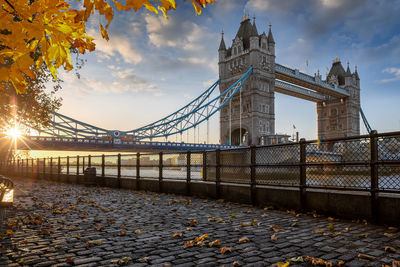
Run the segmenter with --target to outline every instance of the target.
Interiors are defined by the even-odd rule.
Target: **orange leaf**
[[[180,233],[177,233],[173,234],[173,237],[180,237],[183,235]]]
[[[225,254],[227,252],[232,252],[232,248],[228,247],[223,247],[220,249],[220,253],[223,254]]]
[[[209,245],[211,247],[216,246],[220,246],[221,244],[220,240],[217,239],[217,240],[210,242]]]
[[[14,235],[15,233],[13,230],[9,229],[6,231],[7,236],[8,235]]]
[[[239,239],[239,243],[245,243],[249,241],[250,240],[246,237],[243,237]]]

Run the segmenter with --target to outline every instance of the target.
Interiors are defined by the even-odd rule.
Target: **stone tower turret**
[[[318,139],[336,138],[359,135],[360,133],[360,118],[359,114],[360,110],[360,79],[359,79],[356,66],[355,72],[352,74],[350,70],[349,63],[347,65],[347,70],[345,71],[339,59],[337,57],[333,62],[333,63],[326,80],[330,84],[344,88],[349,93],[349,97],[338,99],[332,99],[328,101],[317,103],[318,127]]]
[[[268,36],[264,32],[259,36],[254,17],[252,24],[248,15],[244,14],[237,33],[235,37],[232,41],[231,47],[226,48],[224,40],[222,38],[219,50],[219,75],[221,80],[220,87],[220,92],[224,91],[235,82],[252,66],[254,71],[242,87],[241,92],[234,96],[231,102],[223,107],[220,112],[220,138],[221,144],[225,144],[238,145],[243,143],[244,145],[259,144],[261,136],[275,133],[274,95],[275,77],[274,71],[275,59],[275,45],[270,26]]]

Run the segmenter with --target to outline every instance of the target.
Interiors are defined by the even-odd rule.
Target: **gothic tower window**
[[[234,47],[234,55],[237,55],[237,49],[238,48]]]

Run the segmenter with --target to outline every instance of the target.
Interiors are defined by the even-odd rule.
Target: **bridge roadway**
[[[203,144],[170,142],[130,141],[125,141],[116,138],[109,140],[98,139],[80,138],[52,137],[48,136],[24,136],[17,144],[19,150],[55,150],[78,151],[106,151],[104,150],[127,152],[158,151],[199,151],[221,149],[236,148],[239,146],[233,146],[213,144]]]

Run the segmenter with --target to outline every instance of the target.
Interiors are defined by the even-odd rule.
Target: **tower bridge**
[[[267,33],[258,33],[254,17],[252,23],[246,13],[242,19],[236,35],[232,42],[231,46],[227,48],[225,42],[223,33],[219,48],[219,61],[220,91],[226,90],[249,66],[253,66],[253,72],[238,94],[233,97],[232,103],[223,107],[220,116],[220,138],[222,143],[236,145],[244,142],[248,144],[259,144],[261,139],[265,137],[274,136],[275,132],[275,92],[280,93],[315,102],[317,107],[318,127],[318,138],[323,139],[359,135],[360,111],[360,80],[356,69],[352,74],[348,65],[346,72],[339,59],[335,59],[326,80],[322,80],[321,75],[312,76],[282,65],[275,62],[275,42],[270,25]]]
[[[20,145],[24,148],[45,149],[68,149],[103,150],[114,149],[124,151],[141,150],[200,150],[218,148],[227,148],[240,145],[257,145],[267,138],[275,138],[275,92],[314,102],[316,106],[318,122],[318,139],[336,138],[359,135],[360,113],[367,130],[371,128],[360,106],[360,79],[356,68],[352,73],[348,65],[345,71],[338,57],[335,59],[325,80],[318,73],[312,76],[275,62],[275,42],[270,24],[267,33],[258,33],[254,17],[252,23],[246,13],[242,19],[236,35],[230,47],[226,46],[223,33],[218,51],[219,79],[195,99],[175,112],[157,121],[136,129],[128,131],[110,130],[85,123],[55,112],[50,127],[35,130],[45,135],[26,137],[26,143]],[[201,124],[207,124],[207,144],[187,144],[180,142],[168,142],[167,138],[171,136],[180,136],[182,141],[182,134],[190,130],[195,130]],[[220,145],[209,145],[208,135],[209,129],[209,118],[219,112],[220,118]],[[165,142],[152,141],[157,138],[165,138]],[[219,86],[219,96],[212,96]]]

